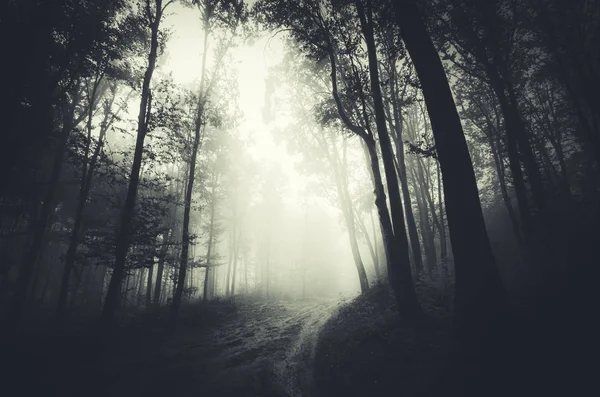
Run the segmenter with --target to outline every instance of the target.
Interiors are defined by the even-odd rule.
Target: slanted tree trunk
[[[423,265],[422,260],[422,256],[415,219],[412,208],[410,192],[408,187],[403,140],[403,124],[402,115],[399,108],[398,102],[396,69],[394,64],[392,67],[390,86],[391,96],[391,100],[394,122],[389,117],[390,131],[396,150],[397,168],[401,188],[407,227],[409,233],[410,243],[413,261],[415,269],[421,269]]]
[[[103,326],[107,328],[112,325],[113,319],[120,302],[120,289],[125,271],[125,263],[130,244],[132,231],[131,229],[137,196],[145,137],[147,133],[151,107],[151,94],[150,87],[158,56],[159,38],[159,29],[164,10],[162,0],[154,0],[155,10],[154,14],[151,18],[151,32],[150,51],[148,57],[148,64],[143,79],[140,105],[138,116],[137,137],[132,167],[130,172],[127,195],[122,210],[116,235],[115,261],[112,275],[105,301],[102,317]],[[149,9],[151,0],[146,0]]]
[[[360,231],[364,235],[366,244],[372,259],[375,274],[375,278],[380,281],[381,277],[380,270],[378,264],[378,258],[376,246],[376,238],[374,235],[374,241],[371,241],[371,237],[370,237],[366,226],[364,222],[361,218],[359,214],[356,214],[355,221],[358,226]]]
[[[328,49],[331,71],[332,94],[340,117],[347,128],[363,140],[366,156],[370,165],[370,173],[374,187],[375,203],[379,219],[390,284],[395,293],[395,297],[401,312],[409,313],[415,309],[418,305],[414,288],[403,288],[403,283],[407,279],[398,277],[395,269],[408,265],[410,272],[410,263],[401,262],[399,249],[394,238],[394,231],[386,203],[386,196],[381,175],[375,141],[371,132],[353,123],[347,114],[338,92],[335,53],[333,46],[329,45]]]
[[[360,253],[356,234],[355,217],[354,211],[348,187],[347,175],[346,148],[346,142],[344,141],[343,155],[340,159],[336,141],[329,143],[324,138],[321,141],[322,146],[328,158],[329,163],[333,170],[339,201],[347,228],[350,246],[358,276],[361,290],[363,293],[368,290],[369,286],[367,276]],[[331,147],[332,153],[328,152]]]
[[[499,277],[484,221],[473,167],[462,127],[445,72],[438,54],[428,33],[415,0],[399,0],[393,4],[402,37],[420,80],[431,123],[442,174],[447,216],[455,262],[455,303],[454,322],[462,341],[467,346],[476,348],[481,337],[492,332],[498,319],[497,315],[505,310],[506,300],[505,293]]]
[[[396,285],[394,293],[401,295],[396,297],[400,312],[403,316],[416,317],[421,310],[417,299],[410,267],[408,239],[406,233],[403,209],[400,195],[400,191],[395,167],[393,150],[389,134],[387,129],[385,112],[378,71],[377,51],[374,36],[371,0],[367,0],[365,9],[359,0],[355,2],[358,13],[362,32],[366,42],[369,67],[370,84],[375,112],[375,121],[388,190],[391,216],[393,224],[393,232],[394,248],[397,254],[396,261],[392,266],[388,266],[390,280]]]

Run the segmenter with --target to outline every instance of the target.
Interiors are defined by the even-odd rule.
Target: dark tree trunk
[[[519,150],[528,178],[531,189],[533,200],[540,211],[544,210],[546,206],[546,197],[543,185],[542,177],[536,160],[529,141],[529,134],[519,108],[518,102],[514,88],[509,84],[505,84],[507,85],[509,104],[509,112],[511,112],[514,124],[517,134],[517,141],[519,146]]]
[[[348,187],[348,183],[346,175],[347,170],[346,153],[346,142],[343,143],[344,147],[344,152],[341,159],[335,142],[329,143],[324,141],[323,149],[326,151],[329,162],[333,170],[340,204],[348,232],[349,241],[353,258],[358,275],[361,291],[363,293],[368,290],[369,286],[368,279],[360,253],[356,234],[355,215]],[[329,148],[331,148],[333,153],[329,154]]]
[[[138,119],[136,143],[132,167],[130,172],[128,189],[126,199],[122,210],[116,235],[115,261],[112,275],[106,297],[102,315],[102,323],[105,328],[110,327],[120,302],[120,289],[125,271],[126,258],[129,249],[132,231],[131,229],[137,196],[145,137],[147,132],[151,106],[151,95],[150,86],[158,55],[159,39],[159,28],[163,12],[162,0],[155,0],[156,11],[151,26],[151,35],[150,50],[148,58],[148,64],[144,75]]]
[[[81,179],[80,188],[73,229],[72,229],[66,256],[65,261],[60,288],[56,314],[58,318],[63,317],[67,298],[71,272],[75,264],[76,255],[82,235],[84,210],[91,188],[94,174],[98,159],[102,151],[105,135],[108,128],[108,109],[106,109],[105,117],[102,123],[100,133],[97,144],[88,165],[85,161]],[[93,103],[96,99],[96,95],[99,82],[94,86],[90,102],[88,105],[88,124],[87,128],[88,132],[88,140],[86,152],[89,150],[89,145],[91,141],[91,126],[94,108]]]
[[[74,117],[75,108],[79,102],[79,96],[77,93],[70,104],[63,103],[63,125],[59,135],[59,140],[56,148],[52,165],[52,169],[48,185],[40,212],[33,224],[33,233],[32,242],[26,251],[16,280],[16,288],[10,308],[7,315],[9,326],[17,326],[22,316],[26,301],[28,292],[35,267],[43,247],[43,244],[51,215],[55,205],[55,196],[63,163],[64,156],[66,149],[69,136],[76,124]]]
[[[428,111],[434,136],[443,179],[447,218],[455,261],[455,274],[456,280],[454,321],[462,341],[468,346],[476,346],[479,338],[491,332],[497,320],[497,313],[505,311],[505,293],[499,277],[484,221],[473,167],[462,127],[445,72],[438,54],[427,31],[415,0],[401,0],[393,3],[397,20],[402,32],[402,37],[419,77]]]
[[[440,233],[440,250],[442,262],[445,264],[447,257],[447,243],[445,221],[443,204],[442,193],[443,195],[442,180],[440,173],[439,161],[436,161],[436,170],[437,182],[438,198],[439,214],[439,218],[440,224],[438,228]]]
[[[415,197],[416,195],[419,210],[421,231],[423,243],[425,249],[426,259],[426,273],[431,278],[433,271],[437,262],[437,254],[435,249],[434,238],[432,227],[429,214],[429,208],[426,196],[428,193],[429,186],[425,183],[425,179],[423,175],[422,165],[420,161],[417,161],[416,170],[413,167],[413,172],[418,175],[414,175],[415,185]]]
[[[239,246],[240,232],[237,232],[237,234],[234,234],[234,243],[233,262],[232,275],[231,292],[231,296],[235,296],[236,282],[238,269],[237,267],[239,259]]]
[[[215,228],[216,202],[216,184],[219,178],[215,175],[213,175],[212,180],[211,196],[210,200],[211,210],[209,232],[208,244],[206,258],[206,269],[203,292],[203,300],[206,301],[209,297],[209,290],[210,278],[209,276],[213,269],[211,269],[211,257],[212,253]]]
[[[151,308],[152,304],[152,289],[153,285],[154,269],[154,264],[151,264],[148,270],[148,276],[146,284],[145,297],[145,306],[148,311]]]
[[[502,198],[506,209],[516,238],[522,254],[524,254],[526,247],[518,219],[511,201],[506,184],[504,168],[501,155],[492,136],[494,133],[491,131],[487,134],[496,170]]]
[[[390,118],[390,132],[395,146],[396,152],[398,175],[402,192],[402,196],[406,218],[407,227],[409,235],[414,266],[417,270],[423,267],[422,256],[415,219],[412,208],[411,198],[407,178],[403,138],[403,133],[402,116],[398,105],[397,82],[395,64],[391,73],[392,81],[390,81],[391,101],[393,112],[394,123],[392,123]]]
[[[357,213],[356,216],[355,221],[358,226],[360,231],[365,237],[365,241],[370,254],[372,259],[375,274],[375,278],[379,281],[381,277],[378,264],[378,260],[376,248],[375,243],[371,241],[367,228],[363,221]]]
[[[406,233],[404,217],[397,176],[394,161],[394,154],[389,134],[387,129],[385,111],[379,77],[376,45],[374,39],[371,0],[366,0],[366,8],[357,0],[356,5],[359,16],[362,31],[366,41],[369,64],[369,73],[375,112],[375,118],[382,158],[388,190],[391,216],[393,224],[393,234],[394,246],[397,256],[393,266],[388,266],[390,279],[399,285],[395,288],[395,293],[400,293],[402,297],[397,297],[401,314],[410,317],[416,317],[421,310],[417,299],[410,267],[408,239]]]
[[[162,285],[164,274],[164,269],[166,257],[169,245],[170,233],[170,229],[165,229],[162,234],[162,243],[159,255],[157,269],[156,282],[154,288],[154,307],[158,308],[160,305],[160,301]]]
[[[234,256],[234,241],[235,237],[234,235],[235,231],[230,231],[229,235],[229,257],[227,267],[226,283],[225,290],[225,296],[228,297],[230,296],[231,286],[232,271]]]
[[[200,143],[200,126],[196,126],[194,140],[192,150],[192,156],[190,162],[188,180],[185,198],[182,240],[182,245],[178,277],[171,307],[170,316],[170,322],[173,326],[176,321],[179,309],[184,288],[189,256],[189,249],[190,239],[189,228],[191,209],[192,196],[195,177],[195,173],[197,154]],[[200,123],[199,119],[196,123]]]
[[[379,241],[372,212],[372,210],[369,211],[369,216],[371,224],[371,229],[373,233],[373,238],[374,258],[373,256],[374,263],[373,265],[375,269],[376,275],[380,281],[382,276],[381,274],[380,261],[380,257],[379,253],[380,249]]]

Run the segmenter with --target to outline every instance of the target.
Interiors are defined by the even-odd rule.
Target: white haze
[[[283,206],[277,214],[273,212],[259,216],[256,211],[244,220],[244,232],[249,239],[251,253],[248,257],[252,268],[258,269],[265,256],[261,254],[265,229],[265,217],[274,217],[275,230],[271,234],[271,248],[270,261],[273,271],[273,279],[278,284],[279,296],[300,296],[302,288],[301,266],[308,268],[306,295],[353,295],[359,292],[359,284],[346,232],[339,210],[331,205],[331,201],[311,189],[312,178],[301,174],[296,167],[301,155],[290,155],[283,140],[275,140],[275,126],[287,125],[288,120],[281,116],[267,124],[262,120],[265,92],[265,80],[269,68],[279,63],[283,56],[283,44],[279,37],[265,34],[250,45],[230,49],[229,53],[235,60],[235,64],[227,64],[222,67],[236,70],[239,95],[236,99],[242,117],[234,132],[245,144],[245,150],[256,163],[256,180],[265,180],[266,176],[261,174],[272,168],[279,170],[283,180]],[[170,74],[175,83],[191,89],[197,87],[201,69],[202,45],[203,34],[198,10],[173,5],[163,25],[170,32],[165,52],[159,60],[154,82]],[[134,146],[133,138],[119,138],[119,134],[108,134],[108,147]],[[135,126],[135,113],[139,105],[137,92],[128,103],[129,131]],[[192,274],[194,285],[202,290],[204,270],[194,269]],[[228,235],[226,231],[220,245],[216,249],[226,263]],[[191,255],[198,259],[204,256],[206,249],[202,243],[191,249]],[[372,267],[366,247],[360,246],[368,273],[372,273]],[[258,191],[245,198],[255,206],[260,204],[261,196],[259,189],[255,187]],[[218,268],[218,280],[225,280],[226,265]],[[202,234],[197,222],[192,224],[192,233]],[[207,65],[211,65],[211,54],[214,43],[209,40],[209,56]],[[217,294],[224,294],[224,285],[216,285]],[[243,282],[239,282],[238,292],[245,292]],[[258,276],[251,272],[249,282],[255,281]],[[207,215],[195,213],[196,220]]]

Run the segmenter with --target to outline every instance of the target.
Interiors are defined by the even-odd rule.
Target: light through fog
[[[237,76],[238,92],[237,104],[242,115],[235,133],[245,142],[245,150],[262,167],[274,166],[282,172],[286,187],[283,192],[284,211],[278,219],[281,235],[288,238],[278,240],[281,250],[278,261],[286,261],[290,263],[275,264],[284,268],[294,268],[299,260],[312,262],[313,271],[317,271],[323,279],[322,293],[352,295],[360,291],[359,285],[345,229],[342,225],[340,211],[329,203],[325,198],[311,190],[312,178],[301,173],[297,168],[302,154],[291,154],[287,148],[285,140],[275,138],[276,126],[289,124],[290,120],[279,112],[275,119],[265,122],[263,116],[265,93],[265,82],[269,69],[282,62],[284,48],[281,36],[262,32],[258,38],[229,49],[228,53],[234,60],[234,65],[228,63],[225,67],[234,69]],[[171,74],[174,82],[190,89],[197,88],[201,69],[203,33],[199,11],[195,8],[186,8],[180,5],[173,5],[163,25],[169,30],[169,38],[164,55],[159,61],[159,73]],[[210,66],[215,41],[209,39],[208,60]],[[302,254],[299,250],[310,249],[310,243],[315,251],[308,254]],[[287,285],[290,290],[298,289],[301,279],[296,279],[297,286]],[[311,223],[314,230],[304,230]],[[295,281],[291,280],[285,281],[281,287]],[[323,247],[330,247],[326,252],[322,252]],[[217,271],[224,271],[225,265]],[[307,241],[306,232],[310,235]],[[277,239],[272,243],[277,244]]]

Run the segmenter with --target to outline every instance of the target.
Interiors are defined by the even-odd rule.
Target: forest
[[[0,166],[0,394],[8,396],[248,396],[291,397],[366,396],[533,396],[595,395],[597,324],[598,247],[600,243],[600,0],[22,0],[0,2],[3,79]]]

